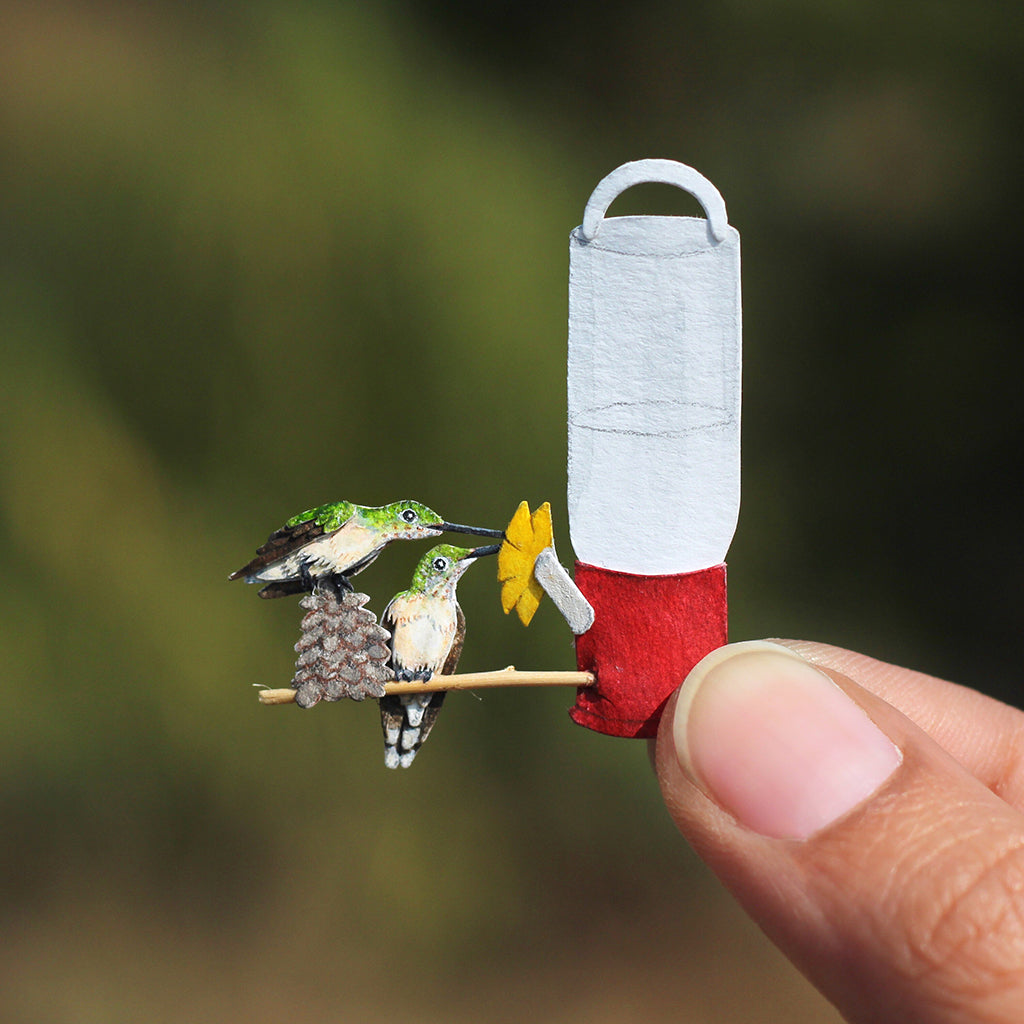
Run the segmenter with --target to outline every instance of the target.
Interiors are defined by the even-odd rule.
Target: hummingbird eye
[[[447,568],[448,564],[448,560],[443,557],[436,557],[432,563],[434,570],[440,572]]]
[[[416,521],[417,517],[415,510],[408,508],[400,512],[400,517],[407,523],[412,523]]]

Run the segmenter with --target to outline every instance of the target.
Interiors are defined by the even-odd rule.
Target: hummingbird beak
[[[501,545],[496,544],[478,547],[471,550],[468,555],[464,556],[463,560],[475,559],[484,556],[497,554],[500,549]]]
[[[443,522],[431,528],[446,532],[452,532],[505,539],[503,531],[467,526]]]

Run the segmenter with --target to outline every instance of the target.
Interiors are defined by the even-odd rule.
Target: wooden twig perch
[[[390,694],[404,694],[429,691],[479,689],[493,687],[524,686],[589,686],[594,684],[595,678],[591,673],[574,671],[518,671],[511,667],[493,672],[465,673],[435,677],[427,683],[390,681],[385,684],[385,693]],[[261,688],[258,694],[260,702],[267,705],[294,703],[296,691],[292,688],[275,689]]]

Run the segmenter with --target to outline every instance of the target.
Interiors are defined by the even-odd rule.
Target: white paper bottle
[[[723,563],[734,532],[739,510],[741,318],[739,233],[728,224],[724,201],[712,183],[690,167],[670,160],[639,160],[621,166],[599,182],[587,205],[582,223],[570,236],[568,367],[568,507],[571,540],[579,562],[642,576],[686,573]],[[642,182],[663,182],[694,194],[708,218],[669,216],[604,217],[610,204],[623,190]]]

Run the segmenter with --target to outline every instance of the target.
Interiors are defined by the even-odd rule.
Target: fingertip
[[[1024,981],[1005,986],[1007,971],[1024,965],[1024,945],[1014,923],[1024,919],[1019,883],[1024,867],[1024,819],[900,712],[825,661],[821,669],[800,657],[788,643],[759,641],[720,648],[697,665],[666,709],[658,737],[656,766],[666,804],[681,832],[763,929],[850,1019],[904,1020],[892,1007],[916,1009],[938,1006],[1024,1006]]]
[[[740,824],[765,837],[803,840],[842,817],[877,790],[901,763],[901,751],[830,678],[785,647],[764,640],[725,646],[703,659],[686,678],[672,716],[672,737],[679,766],[690,779]]]

